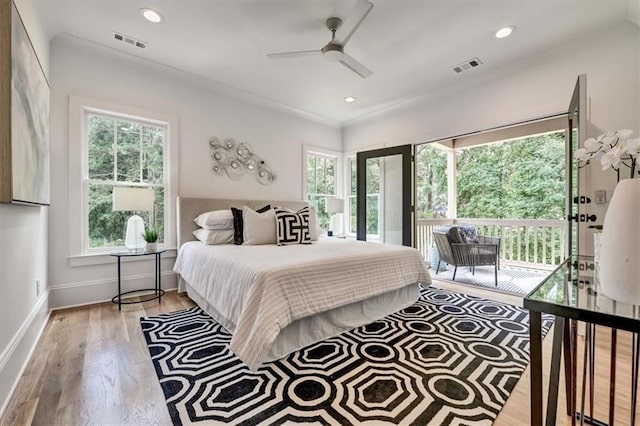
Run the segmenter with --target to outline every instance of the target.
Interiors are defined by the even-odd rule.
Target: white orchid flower
[[[619,163],[621,159],[621,155],[623,154],[622,147],[619,145],[613,148],[612,148],[601,157],[602,170],[605,170],[611,167],[615,169]]]
[[[640,136],[639,138],[629,139],[623,141],[622,145],[624,148],[625,152],[629,154],[631,157],[635,157],[639,155],[640,155]]]
[[[627,129],[616,130],[616,136],[622,140],[627,139],[633,134],[633,130]]]
[[[618,140],[619,139],[615,136],[604,136],[602,140],[602,146],[605,151],[606,151],[614,147],[614,146]]]
[[[602,142],[605,138],[608,138],[615,137],[616,133],[616,131],[608,131],[598,136],[596,139],[598,142]]]
[[[594,154],[598,152],[602,147],[602,143],[593,138],[588,138],[584,143],[585,151],[593,155]]]
[[[577,149],[574,153],[574,158],[580,162],[585,162],[589,161],[592,157],[590,153],[585,149],[583,148],[579,148],[581,149]]]
[[[581,167],[589,163],[589,161],[598,155],[602,154],[600,161],[603,170],[610,168],[618,171],[621,161],[628,166],[627,161],[631,160],[634,165],[640,156],[640,138],[631,138],[633,131],[630,129],[618,129],[620,130],[608,131],[603,133],[596,138],[590,138],[585,140],[583,148],[576,150],[574,154],[575,159],[579,161]]]

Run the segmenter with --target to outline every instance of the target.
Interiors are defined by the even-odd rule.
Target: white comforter
[[[269,348],[283,328],[298,319],[401,288],[412,283],[430,283],[430,276],[419,252],[414,248],[357,241],[347,241],[333,238],[319,241],[309,245],[277,246],[273,245],[251,246],[222,245],[208,246],[196,241],[186,243],[180,248],[174,269],[221,314],[236,325],[231,342],[231,350],[254,371],[264,362]]]

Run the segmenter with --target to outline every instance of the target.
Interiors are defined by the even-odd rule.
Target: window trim
[[[75,259],[82,257],[97,257],[107,254],[116,247],[88,248],[88,222],[86,201],[88,188],[88,148],[84,142],[88,133],[86,118],[88,114],[94,113],[156,125],[161,125],[166,128],[165,139],[165,148],[163,152],[164,172],[163,185],[165,189],[165,210],[164,214],[165,242],[161,247],[171,249],[176,248],[176,199],[178,188],[178,145],[179,129],[177,116],[159,113],[109,102],[71,95],[69,99],[69,160],[68,195],[69,259]],[[96,259],[95,264],[101,263],[100,259]],[[135,186],[148,186],[140,183]]]
[[[308,199],[307,176],[307,157],[309,154],[331,158],[336,158],[336,163],[335,172],[336,182],[334,182],[335,194],[335,198],[342,198],[343,190],[343,154],[338,151],[320,147],[309,145],[303,145],[302,162],[302,199],[306,201]]]
[[[344,191],[344,156],[342,152],[336,150],[310,145],[303,145],[302,156],[302,200],[308,203],[307,172],[307,158],[309,154],[330,158],[335,158],[336,162],[335,171],[335,177],[336,181],[334,183],[335,193],[334,197],[343,199],[346,204],[347,200],[343,197]],[[341,229],[345,229],[345,218],[346,216],[343,212],[342,217]]]

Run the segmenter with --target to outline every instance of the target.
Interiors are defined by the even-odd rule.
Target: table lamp
[[[135,213],[127,220],[125,239],[125,246],[130,251],[142,251],[145,247],[145,242],[142,235],[145,230],[143,219],[134,212],[152,211],[154,203],[154,191],[150,188],[118,187],[114,187],[113,192],[113,211],[130,211]]]
[[[328,235],[332,236],[334,231],[337,231],[336,226],[336,214],[343,213],[344,211],[344,199],[330,198],[327,199],[326,208],[327,213],[331,214]]]

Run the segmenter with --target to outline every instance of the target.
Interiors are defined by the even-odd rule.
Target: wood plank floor
[[[124,306],[121,313],[112,303],[106,303],[67,309],[53,312],[39,343],[1,420],[0,425],[27,425],[130,424],[135,425],[170,424],[170,418],[139,325],[139,318],[164,312],[169,312],[194,306],[193,302],[185,296],[169,291],[160,305],[156,301]],[[626,333],[619,335],[618,390],[616,405],[616,425],[629,425],[630,389],[630,336]],[[495,423],[504,426],[525,425],[529,423],[529,373],[527,369]],[[598,418],[606,420],[608,407],[608,355],[610,344],[607,330],[598,330],[596,355],[598,366],[604,366],[597,372],[596,413]],[[456,284],[437,282],[438,287],[514,304],[521,305],[521,298]],[[548,364],[550,356],[551,336],[547,336],[544,343],[545,355],[545,387],[548,380]],[[558,414],[564,415],[564,384],[561,383]],[[569,424],[568,418],[562,417],[557,424]]]

